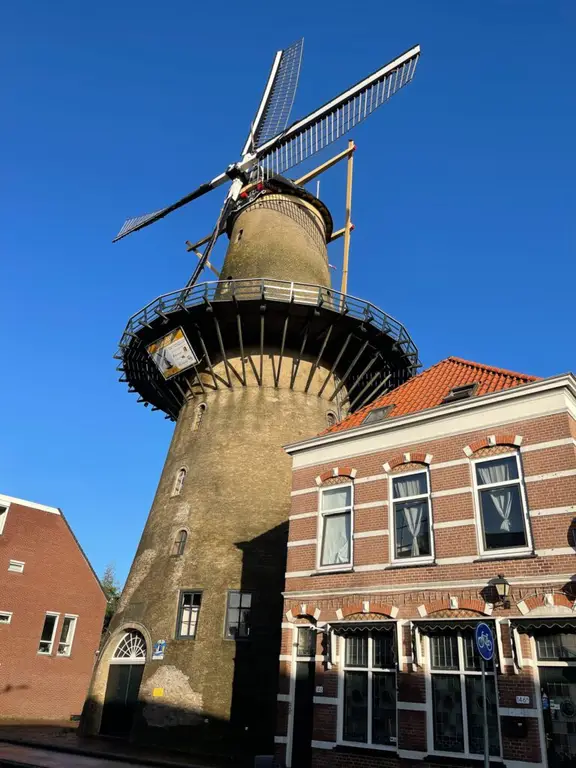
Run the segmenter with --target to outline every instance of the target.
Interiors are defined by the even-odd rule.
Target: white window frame
[[[40,638],[38,641],[38,647],[37,654],[44,656],[51,656],[54,648],[54,640],[58,629],[60,613],[56,612],[47,611],[44,616],[44,620],[42,626]],[[56,619],[54,623],[54,627],[50,641],[42,641],[42,635],[46,618],[49,616],[54,616]],[[49,651],[40,651],[40,644],[44,642],[49,642]]]
[[[389,506],[389,520],[390,562],[396,565],[400,565],[407,566],[435,562],[435,550],[432,501],[431,495],[430,472],[427,466],[417,470],[404,472],[396,472],[389,476],[389,486],[388,490]],[[428,503],[428,507],[430,550],[432,554],[423,556],[400,558],[396,558],[396,531],[395,504],[411,500],[420,500],[427,499]],[[426,475],[427,485],[427,493],[414,496],[395,498],[393,494],[393,480],[399,478],[407,478],[411,476],[424,473]]]
[[[64,614],[60,631],[60,638],[58,641],[56,648],[56,655],[60,657],[67,657],[71,656],[72,647],[74,640],[78,617],[77,615],[68,614]],[[71,625],[69,639],[66,643],[62,643],[62,630],[66,619],[71,619]],[[67,645],[67,650],[63,652],[60,651],[60,645]]]
[[[188,474],[188,470],[186,466],[181,466],[176,473],[173,483],[171,497],[175,497],[180,496],[185,482]],[[180,479],[181,473],[184,473],[181,481],[180,483]]]
[[[2,535],[5,527],[8,515],[10,504],[5,504],[0,501],[0,535]]]
[[[509,451],[509,452],[474,458],[470,460],[472,477],[473,497],[477,534],[478,551],[481,558],[492,559],[497,559],[503,555],[520,556],[533,553],[533,544],[523,470],[519,451]],[[527,545],[522,547],[511,547],[500,549],[486,549],[484,543],[484,531],[480,495],[480,491],[495,487],[518,484],[520,489],[520,496],[523,509],[523,516]],[[504,459],[514,457],[517,463],[518,475],[517,479],[491,484],[478,484],[477,479],[476,464]]]
[[[338,703],[337,744],[345,746],[394,752],[398,751],[398,667],[397,663],[393,668],[387,668],[373,667],[373,638],[371,632],[368,637],[368,665],[364,667],[346,666],[346,643],[348,638],[337,638],[340,642],[339,653],[339,680]],[[372,710],[373,706],[372,695],[373,677],[374,673],[391,673],[395,673],[396,703],[396,745],[372,744]],[[349,671],[365,672],[368,676],[367,699],[368,703],[367,714],[367,742],[344,741],[345,683],[345,674]],[[397,638],[398,626],[392,628],[392,641],[397,654]]]
[[[433,669],[432,664],[431,644],[429,635],[425,635],[426,688],[427,716],[428,750],[429,754],[457,759],[463,759],[483,761],[483,753],[470,753],[469,748],[468,719],[466,688],[465,677],[470,676],[481,676],[482,670],[469,670],[465,668],[465,661],[464,642],[461,631],[455,627],[451,632],[457,633],[458,641],[458,670],[440,669]],[[465,751],[461,752],[436,750],[435,745],[434,722],[434,709],[432,685],[432,676],[437,674],[442,675],[457,675],[460,679],[460,688],[464,742]],[[498,676],[496,672],[496,657],[495,655],[492,671],[486,670],[486,676],[492,675],[494,678],[500,753],[496,755],[490,755],[490,761],[502,761],[502,737],[499,706]]]
[[[24,573],[25,561],[9,560],[8,571],[16,573]]]
[[[0,626],[3,625],[7,625],[11,623],[11,621],[13,613],[10,611],[0,611],[0,617],[7,617],[7,621],[0,621]]]
[[[318,491],[317,551],[316,552],[316,570],[324,572],[345,571],[349,571],[353,568],[354,556],[354,484],[351,482],[346,482],[320,487]],[[322,565],[322,553],[324,522],[324,517],[336,514],[340,514],[350,511],[350,558],[348,563]],[[351,492],[350,497],[350,505],[348,506],[327,511],[322,511],[322,498],[324,493],[335,488],[350,488]]]

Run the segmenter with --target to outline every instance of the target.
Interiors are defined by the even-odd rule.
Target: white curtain
[[[427,493],[426,478],[425,474],[421,472],[421,474],[410,476],[404,479],[400,478],[394,478],[394,498],[401,498],[419,495]]]
[[[346,486],[342,487],[336,487],[322,491],[322,510],[331,510],[343,508],[350,506],[351,502],[351,490],[350,486]]]
[[[508,532],[511,530],[511,525],[510,516],[513,502],[512,493],[512,488],[509,487],[487,491],[488,492],[499,515],[503,519],[499,529]]]
[[[322,555],[322,565],[342,564],[350,563],[350,513],[345,514],[329,515],[324,516],[324,525]]]
[[[513,503],[512,488],[508,487],[497,489],[489,490],[488,493],[499,515],[503,519],[499,529],[508,532],[511,530],[511,524],[510,517]],[[510,471],[511,468],[509,463],[504,461],[499,462],[495,461],[485,465],[478,465],[478,475],[479,479],[482,484],[493,484],[511,480],[517,478]]]
[[[403,507],[406,522],[412,538],[411,553],[412,556],[419,556],[420,552],[418,542],[418,537],[422,526],[423,508],[423,504],[418,504],[411,506],[408,505]]]

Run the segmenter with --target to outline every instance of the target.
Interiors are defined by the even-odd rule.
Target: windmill
[[[110,626],[110,638],[99,657],[89,697],[102,706],[85,711],[85,731],[98,731],[98,711],[109,726],[131,729],[139,682],[163,694],[162,706],[152,706],[139,727],[172,728],[170,743],[206,742],[232,754],[249,734],[256,755],[269,755],[273,749],[279,647],[274,618],[281,615],[286,555],[286,528],[290,506],[291,472],[282,445],[316,434],[352,411],[362,420],[361,407],[410,378],[419,366],[417,349],[405,326],[369,301],[347,294],[345,285],[338,291],[332,288],[327,244],[343,233],[345,254],[351,226],[348,183],[346,226],[335,233],[329,208],[304,185],[345,157],[351,165],[352,146],[292,182],[283,175],[345,134],[413,79],[420,51],[417,45],[299,121],[286,128],[300,72],[302,42],[276,54],[267,84],[237,163],[170,206],[126,222],[116,239],[141,229],[217,187],[230,183],[217,221],[190,281],[183,288],[158,296],[129,318],[116,353],[120,378],[144,405],[163,412],[176,426],[157,491],[119,607]],[[220,233],[225,231],[230,242],[217,280],[196,282]],[[114,652],[135,633],[143,653],[133,659],[135,670],[115,665]],[[314,547],[307,540],[306,561],[311,573],[316,568]],[[162,652],[145,648],[152,639]]]
[[[303,50],[303,38],[287,48],[276,53],[263,95],[242,150],[240,160],[229,165],[226,170],[173,203],[152,213],[127,219],[115,238],[114,242],[150,225],[207,193],[229,182],[229,188],[212,234],[200,243],[205,243],[204,251],[189,282],[192,286],[201,274],[219,235],[223,232],[227,216],[236,203],[243,188],[251,182],[265,184],[268,180],[284,173],[336,141],[371,114],[413,79],[420,54],[420,45],[414,46],[303,118],[287,126],[297,89]]]

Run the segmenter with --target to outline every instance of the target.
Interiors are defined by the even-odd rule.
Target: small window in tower
[[[236,240],[236,241],[238,244],[241,240],[243,235],[243,229],[240,229],[238,232]]]
[[[394,408],[394,404],[370,410],[364,419],[362,423],[367,425],[368,424],[374,424],[383,421],[393,408]]]
[[[469,384],[453,387],[448,394],[442,401],[442,403],[447,403],[470,398],[475,394],[478,386],[478,382]]]
[[[193,431],[197,431],[200,426],[206,410],[208,405],[205,403],[200,403],[197,407],[194,415],[194,419],[192,429]]]
[[[185,468],[181,468],[178,472],[176,476],[172,493],[172,496],[176,496],[180,495],[183,487],[187,472]]]
[[[228,594],[228,599],[226,616],[225,635],[226,638],[235,640],[248,639],[250,635],[251,625],[252,593],[232,590]]]
[[[184,552],[188,535],[186,530],[182,529],[178,533],[175,539],[172,550],[172,556],[181,556]]]
[[[326,418],[327,426],[330,427],[334,426],[337,423],[338,419],[336,413],[332,411],[328,411],[326,414]]]
[[[181,639],[186,638],[192,639],[195,638],[201,604],[202,596],[202,592],[189,592],[187,591],[180,594],[180,601],[178,617],[178,622],[176,636]]]

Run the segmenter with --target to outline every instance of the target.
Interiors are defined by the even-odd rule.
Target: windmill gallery
[[[481,758],[483,700],[478,695],[478,667],[470,637],[478,621],[488,621],[498,640],[498,654],[487,676],[487,703],[491,756],[513,768],[528,765],[576,754],[568,715],[561,719],[542,709],[540,688],[559,705],[576,697],[576,669],[553,666],[576,653],[569,578],[573,548],[567,547],[562,512],[551,513],[546,542],[534,511],[545,505],[532,499],[540,482],[557,482],[558,509],[568,506],[574,472],[552,480],[537,464],[561,447],[566,469],[574,469],[573,376],[541,380],[451,358],[418,375],[418,351],[405,327],[378,307],[347,293],[353,144],[296,180],[285,174],[338,140],[413,80],[421,49],[413,47],[315,111],[287,127],[299,75],[303,41],[277,53],[239,161],[172,205],[125,222],[117,241],[229,182],[229,188],[212,233],[188,248],[199,257],[195,271],[183,289],[156,298],[129,319],[116,354],[121,378],[143,403],[177,423],[156,494],[123,594],[95,669],[82,722],[83,731],[235,756],[272,756],[286,766],[363,765],[469,765]],[[336,232],[329,209],[305,185],[339,161],[347,162],[346,221]],[[339,291],[331,286],[327,244],[344,238],[343,280]],[[222,233],[230,240],[220,271],[209,260]],[[497,585],[512,585],[513,604],[499,601]],[[554,412],[537,409],[554,396],[565,405]],[[215,280],[199,282],[204,268],[215,272]],[[510,581],[492,579],[505,565]],[[546,562],[545,582],[533,562]]]

